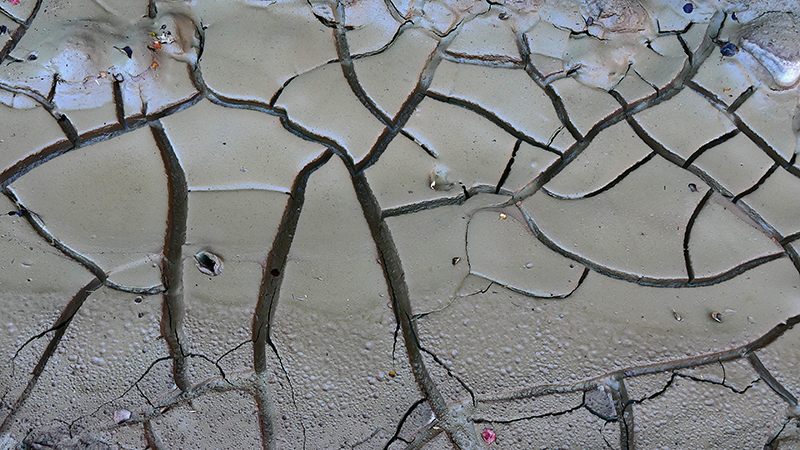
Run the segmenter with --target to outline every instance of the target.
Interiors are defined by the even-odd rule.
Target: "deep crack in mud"
[[[514,2],[357,0],[348,2],[0,0],[0,181],[6,213],[0,224],[0,449],[57,448],[613,448],[717,448],[788,449],[800,446],[798,323],[800,319],[800,169],[796,157],[800,132],[800,10],[771,0]]]

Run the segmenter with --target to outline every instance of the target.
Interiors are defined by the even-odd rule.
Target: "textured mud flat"
[[[0,449],[55,448],[427,448],[791,449],[800,447],[800,332],[800,169],[796,157],[800,127],[800,11],[775,2],[698,1],[442,2],[93,1],[0,0],[0,408]]]

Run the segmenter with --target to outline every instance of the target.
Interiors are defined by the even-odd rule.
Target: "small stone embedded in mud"
[[[683,11],[688,14],[693,12],[694,7],[692,3],[686,3],[683,7]]]
[[[594,414],[606,420],[616,420],[617,416],[612,395],[607,387],[603,386],[600,386],[595,389],[585,392],[584,397],[584,407]]]
[[[115,411],[113,418],[113,419],[116,424],[120,424],[129,420],[131,416],[131,412],[127,410],[123,409],[122,409]]]
[[[439,191],[447,191],[451,189],[455,185],[447,179],[449,173],[448,169],[439,165],[435,165],[430,175],[430,185],[431,189]]]
[[[720,50],[723,56],[730,57],[734,56],[738,53],[739,49],[738,48],[735,44],[731,43],[726,43],[728,44],[723,45]]]

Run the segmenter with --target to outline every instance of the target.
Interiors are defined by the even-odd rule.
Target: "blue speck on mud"
[[[683,7],[683,11],[688,14],[692,12],[694,7],[692,3],[686,3]]]
[[[728,44],[723,45],[720,50],[723,56],[729,57],[733,56],[737,54],[739,50],[738,48],[735,44],[731,43],[726,43]]]

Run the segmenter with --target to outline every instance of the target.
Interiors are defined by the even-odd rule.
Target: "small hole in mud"
[[[220,274],[223,268],[223,263],[220,257],[212,253],[204,251],[196,253],[195,258],[198,269],[204,274],[212,276],[216,276]]]
[[[38,55],[34,52],[33,52],[29,54],[27,58],[30,61],[34,61],[38,59]]]
[[[137,296],[134,300],[135,304],[136,302],[137,304],[142,302],[143,301],[143,297],[139,296]]]
[[[280,275],[280,271],[277,269],[272,269],[270,272],[272,276],[278,276]]]

